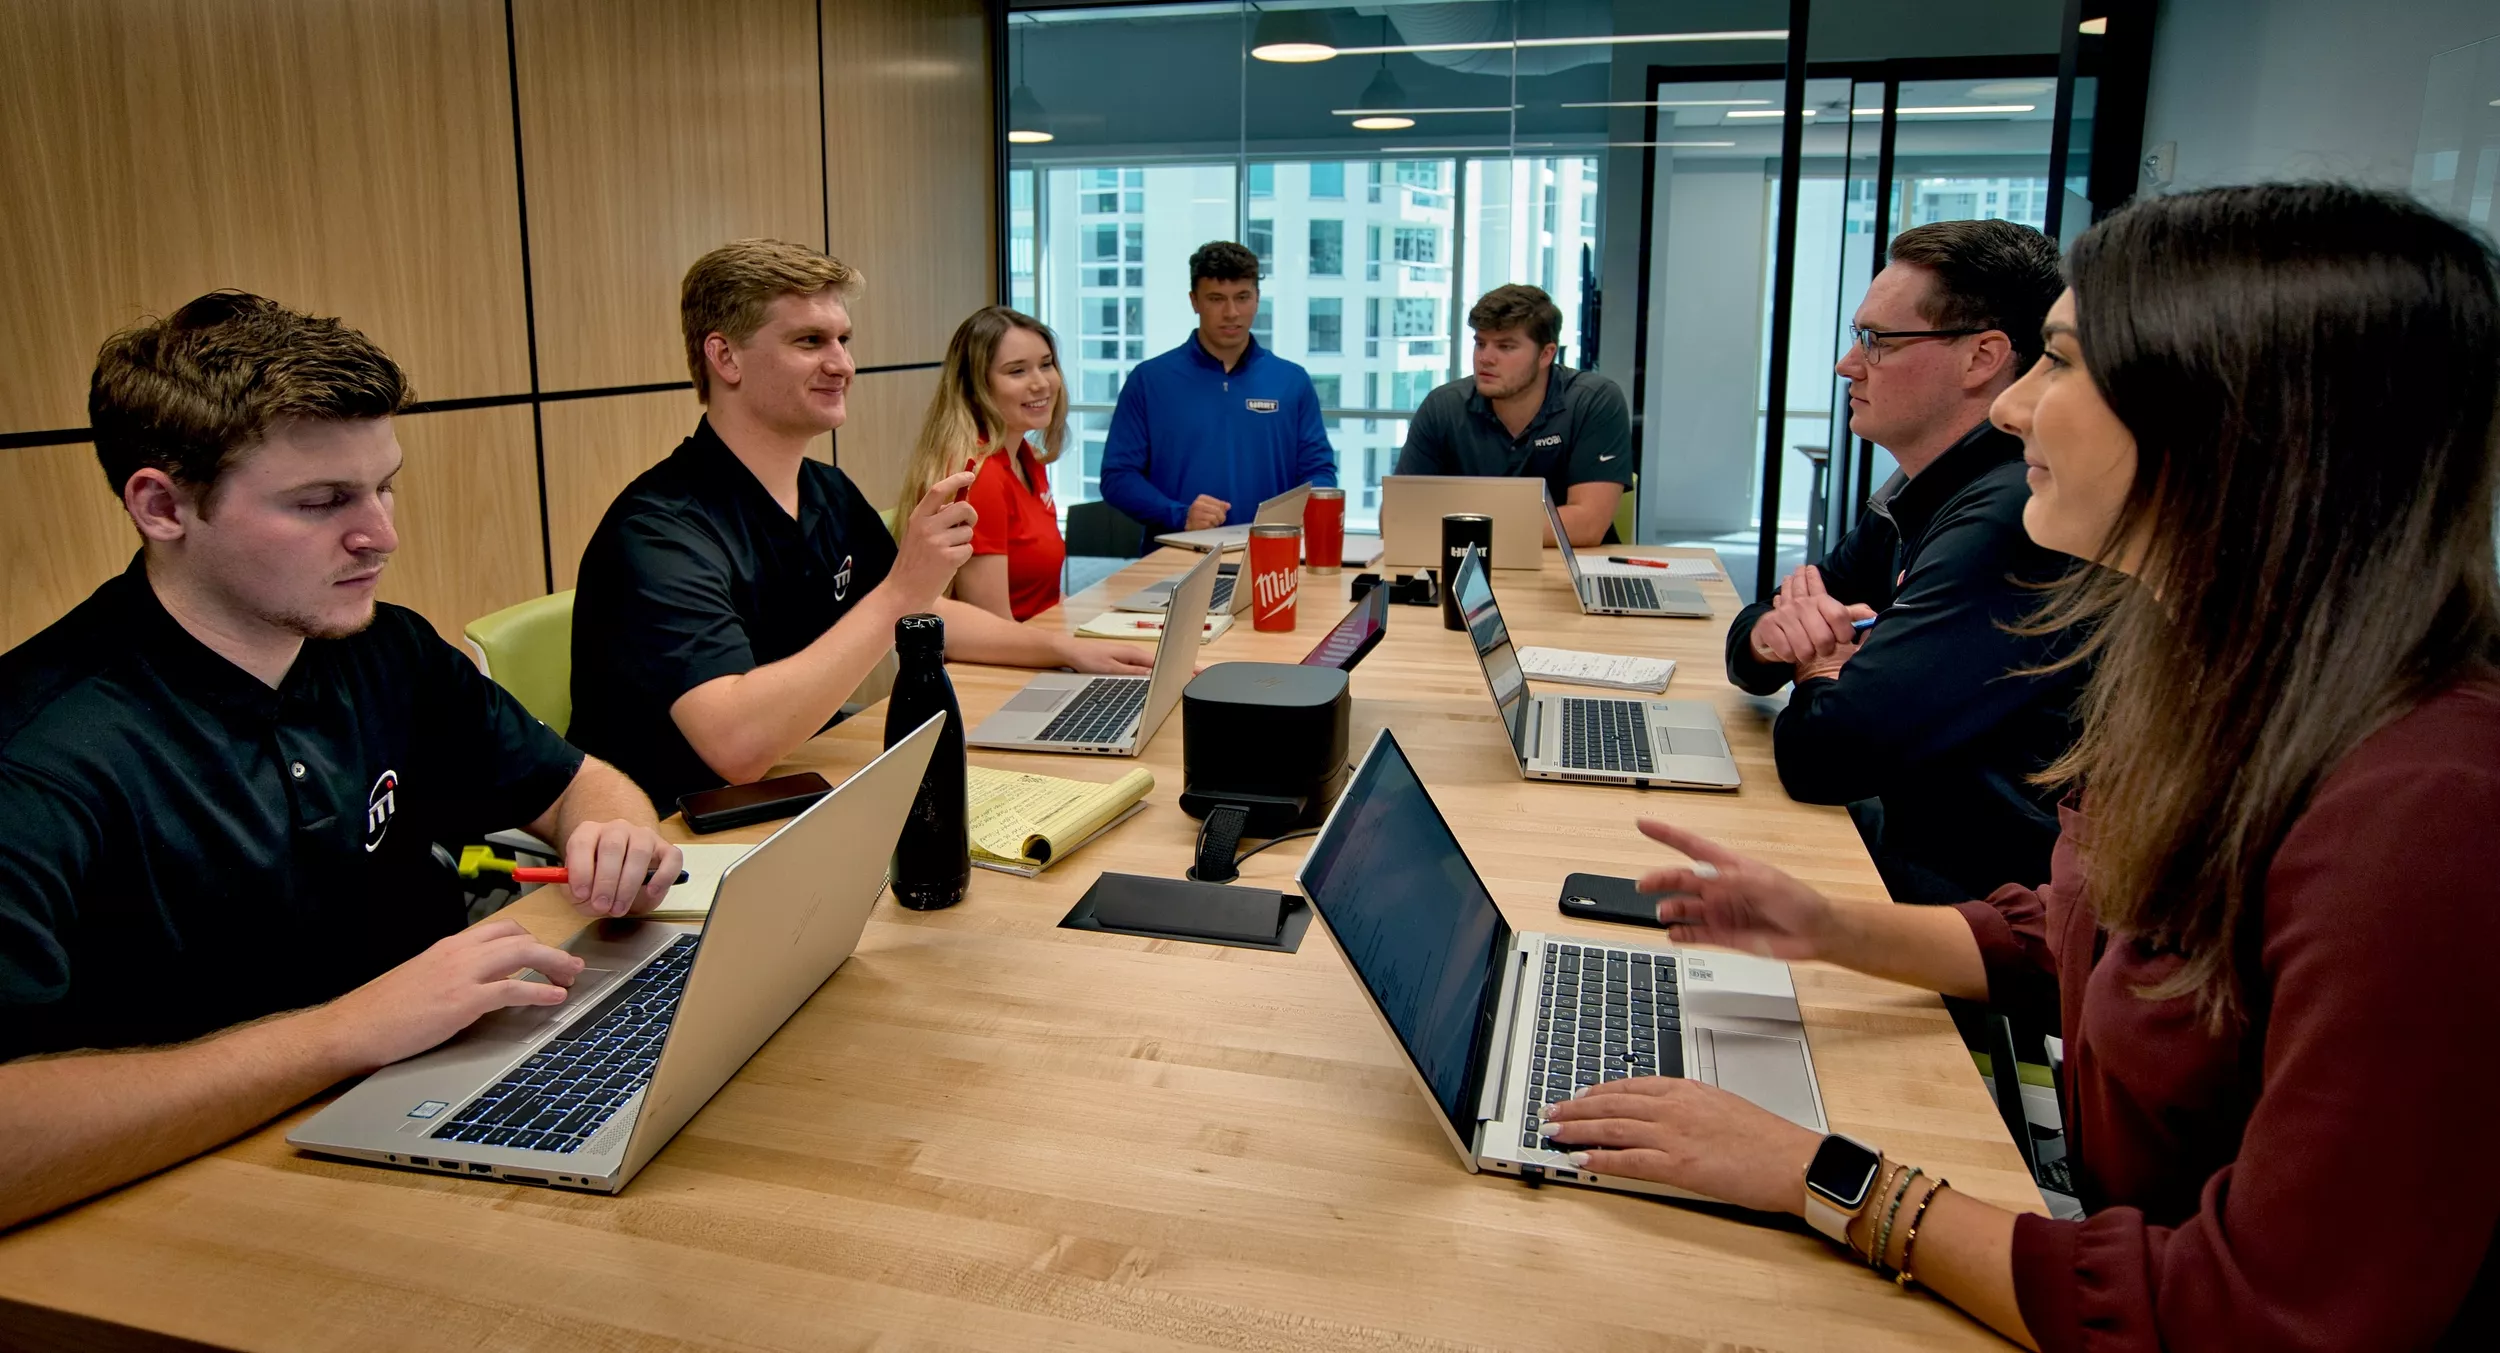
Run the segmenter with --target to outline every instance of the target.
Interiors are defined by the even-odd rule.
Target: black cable
[[[1235,856],[1234,863],[1236,867],[1243,861],[1277,844],[1291,840],[1316,836],[1320,832],[1320,828],[1309,828],[1291,832],[1271,838],[1261,844]]]

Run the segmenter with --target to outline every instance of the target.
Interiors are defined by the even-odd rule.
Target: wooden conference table
[[[1182,730],[1177,710],[1142,758],[1158,779],[1145,811],[1033,881],[980,870],[960,907],[923,915],[881,901],[855,956],[616,1198],[370,1168],[297,1154],[282,1138],[307,1109],[206,1156],[0,1240],[0,1323],[147,1347],[144,1330],[246,1348],[1654,1349],[1726,1345],[1786,1349],[1929,1349],[1998,1343],[1956,1310],[1841,1261],[1820,1237],[1657,1201],[1466,1173],[1333,944],[1316,925],[1293,955],[1064,930],[1056,924],[1102,869],[1179,876],[1198,825],[1178,810]],[[1386,640],[1353,674],[1355,751],[1391,725],[1513,926],[1635,938],[1652,933],[1562,918],[1553,902],[1569,870],[1635,874],[1666,854],[1632,830],[1636,814],[1666,815],[1845,897],[1881,899],[1881,886],[1844,812],[1789,801],[1771,764],[1767,710],[1724,682],[1720,649],[1735,594],[1713,581],[1713,620],[1582,617],[1551,551],[1541,573],[1497,572],[1496,589],[1518,641],[1676,658],[1673,694],[1717,703],[1746,780],[1734,796],[1520,782],[1466,641],[1429,609],[1394,607]],[[1795,975],[1831,1120],[1984,1198],[2037,1211],[2041,1203],[1938,999],[1885,982],[1803,964]],[[1256,634],[1245,616],[1201,660],[1298,660],[1340,616],[1351,571],[1304,578],[1297,633]],[[877,751],[881,710],[816,738],[790,762],[838,780]],[[1165,550],[1032,622],[1061,627],[1194,558]],[[956,667],[960,704],[975,723],[1025,682],[1023,671]],[[974,752],[975,761],[1107,781],[1130,761]],[[1286,887],[1307,843],[1289,842],[1244,863],[1244,881]],[[528,897],[511,910],[551,940],[573,929],[561,906]]]

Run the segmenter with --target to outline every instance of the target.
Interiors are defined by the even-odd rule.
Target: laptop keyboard
[[[1650,774],[1655,768],[1645,712],[1641,704],[1633,701],[1569,698],[1562,700],[1562,744],[1557,758],[1564,767]]]
[[[1643,578],[1632,578],[1610,575],[1597,575],[1586,580],[1594,586],[1598,604],[1605,609],[1640,609],[1655,610],[1661,607],[1653,581]]]
[[[1145,701],[1150,682],[1149,678],[1097,678],[1045,726],[1038,736],[1039,741],[1096,744],[1115,742],[1127,737]]]
[[[685,934],[602,1000],[606,1008],[593,1020],[547,1043],[499,1082],[467,1103],[444,1125],[430,1134],[434,1139],[564,1153],[573,1153],[649,1081],[692,965],[699,937]]]
[[[1543,1108],[1600,1082],[1643,1076],[1682,1076],[1681,1017],[1675,961],[1664,955],[1564,942],[1547,942],[1530,1069],[1529,1098],[1521,1145],[1530,1148],[1551,1148],[1539,1132]]]
[[[1235,585],[1235,577],[1227,575],[1218,577],[1215,581],[1209,604],[1210,613],[1229,609]]]

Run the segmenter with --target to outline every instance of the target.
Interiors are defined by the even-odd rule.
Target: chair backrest
[[[1637,543],[1638,497],[1638,475],[1636,471],[1631,486],[1619,497],[1613,523],[1615,534],[1621,543]]]
[[[518,604],[475,619],[464,627],[464,636],[488,676],[516,698],[534,716],[560,735],[567,731],[571,712],[570,677],[570,648],[575,592],[567,590]]]
[[[1143,526],[1106,501],[1072,504],[1067,511],[1066,548],[1070,556],[1133,558],[1144,552],[1148,538]]]
[[[891,538],[896,536],[896,525],[899,508],[889,507],[879,511],[878,516]]]

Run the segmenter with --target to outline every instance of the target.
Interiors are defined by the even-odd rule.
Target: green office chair
[[[878,515],[890,537],[896,535],[896,523],[899,509],[890,507],[879,511]]]
[[[1638,476],[1636,471],[1631,485],[1619,498],[1613,521],[1614,530],[1618,540],[1625,544],[1637,543],[1636,536],[1638,492]]]
[[[567,730],[572,710],[570,691],[570,648],[575,592],[567,590],[521,603],[470,621],[463,634],[486,674],[516,698],[533,715],[561,736]]]

